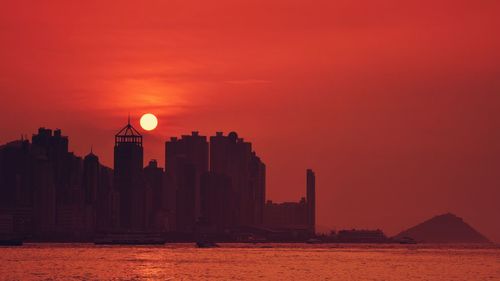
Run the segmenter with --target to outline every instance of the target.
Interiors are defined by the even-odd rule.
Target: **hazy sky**
[[[112,166],[113,135],[125,124],[129,111],[136,125],[141,114],[151,112],[159,116],[159,129],[145,135],[145,159],[156,158],[163,164],[164,142],[167,138],[197,130],[206,135],[234,130],[251,142],[268,167],[267,198],[277,201],[296,200],[305,195],[305,168],[312,168],[317,172],[318,220],[320,227],[383,228],[389,235],[439,213],[453,212],[496,241],[500,241],[500,19],[500,1],[461,1],[457,0],[411,1],[363,0],[351,1],[189,1],[91,1],[2,1],[0,12],[0,143],[34,133],[39,126],[62,129],[70,138],[70,148],[79,155],[85,155],[92,145],[104,164]]]

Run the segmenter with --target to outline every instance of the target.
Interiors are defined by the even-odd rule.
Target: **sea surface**
[[[98,246],[91,244],[26,244],[21,247],[0,247],[0,279],[5,280],[344,280],[500,280],[500,246],[442,245],[391,245],[301,244],[220,244],[221,248],[198,249],[192,244],[168,244],[164,246]]]

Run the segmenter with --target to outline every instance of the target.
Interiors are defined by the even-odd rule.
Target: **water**
[[[199,249],[190,244],[182,244],[159,246],[97,246],[90,244],[27,244],[22,247],[8,247],[0,248],[0,279],[5,280],[230,280],[409,280],[500,280],[500,247],[449,246],[397,245],[318,245],[296,244],[221,244],[222,248]]]

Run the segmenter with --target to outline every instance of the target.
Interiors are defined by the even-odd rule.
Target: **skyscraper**
[[[145,182],[147,186],[151,192],[151,197],[149,211],[149,221],[151,222],[151,226],[156,230],[166,230],[167,228],[167,202],[168,197],[167,196],[164,181],[164,172],[162,168],[158,167],[158,164],[156,160],[150,160],[148,166],[144,167],[144,172]]]
[[[315,190],[315,174],[312,169],[307,169],[306,176],[306,183],[307,187],[306,188],[306,193],[307,199],[306,197],[307,205],[307,219],[309,230],[310,232],[314,233],[315,231],[315,209],[316,205]]]
[[[252,199],[253,221],[253,225],[259,225],[263,224],[264,208],[266,197],[265,193],[266,183],[266,166],[256,154],[255,152],[252,152],[250,167],[250,195]]]
[[[28,140],[20,140],[11,142],[5,145],[0,146],[0,208],[7,208],[21,205],[26,206],[30,204],[32,200],[30,192],[30,183],[29,179],[30,165],[30,146]]]
[[[166,149],[165,164],[167,174],[171,181],[172,187],[175,192],[175,218],[177,231],[184,232],[192,232],[195,223],[201,214],[200,207],[200,181],[201,175],[208,171],[208,144],[205,136],[201,136],[195,131],[190,135],[184,135],[179,139],[174,137],[165,144]]]
[[[57,207],[67,203],[69,199],[68,191],[69,187],[69,175],[64,171],[70,167],[67,165],[68,155],[68,147],[69,141],[67,136],[63,136],[61,130],[57,129],[53,131],[42,127],[38,129],[38,134],[33,134],[32,141],[33,147],[37,154],[43,155],[50,163],[53,175],[53,180],[56,191],[56,203]]]
[[[145,194],[143,180],[143,155],[142,136],[130,123],[130,118],[128,124],[115,135],[114,158],[114,184],[115,188],[119,193],[119,224],[120,228],[130,230],[139,230],[144,229],[146,225],[145,220]]]
[[[95,204],[97,197],[97,192],[99,181],[99,160],[97,156],[91,151],[84,159],[83,174],[83,187],[85,195],[85,203],[88,205]]]
[[[34,189],[35,197],[34,208],[36,209],[40,206],[45,206],[40,209],[47,209],[48,211],[41,210],[43,214],[35,220],[36,225],[43,228],[43,234],[56,234],[62,237],[68,237],[80,232],[82,225],[83,211],[82,213],[84,196],[82,186],[82,159],[68,151],[69,140],[67,136],[63,136],[61,130],[57,129],[53,131],[51,129],[39,128],[38,133],[33,135],[32,140],[32,152],[36,160],[37,170],[34,182],[42,184]],[[37,220],[42,223],[36,223]],[[42,188],[48,191],[41,190]]]
[[[238,138],[237,132],[231,132],[225,137],[222,132],[217,132],[216,135],[210,138],[210,170],[215,173],[227,175],[231,180],[232,193],[234,194],[235,208],[231,212],[233,216],[232,222],[234,226],[247,226],[262,224],[262,216],[265,197],[265,167],[262,162],[252,150],[252,146],[250,142],[245,142],[242,138]]]
[[[84,203],[84,230],[86,234],[91,234],[95,231],[96,225],[96,212],[97,208],[98,192],[100,177],[100,166],[98,157],[91,151],[84,159],[83,164],[83,176],[82,183],[83,181]]]
[[[0,216],[8,220],[1,224],[7,227],[7,229],[21,235],[26,235],[33,230],[32,214],[33,188],[37,186],[32,180],[32,175],[36,173],[34,162],[31,155],[29,140],[22,140],[14,141],[0,147]],[[0,233],[6,230],[3,226]]]

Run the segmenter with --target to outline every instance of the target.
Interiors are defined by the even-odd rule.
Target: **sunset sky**
[[[381,228],[390,235],[437,214],[451,212],[463,218],[491,239],[500,240],[500,0],[462,1],[458,0],[410,1],[366,0],[346,1],[187,1],[178,1],[80,1],[2,1],[0,12],[0,144],[35,132],[38,127],[61,128],[70,138],[70,149],[79,155],[88,154],[91,144],[104,164],[112,167],[114,134],[126,123],[129,111],[137,128],[141,114],[151,112],[158,116],[159,127],[145,134],[145,160],[158,159],[163,167],[165,139],[196,130],[205,135],[233,131],[250,141],[267,166],[267,198],[276,201],[298,201],[305,193],[305,169],[314,168],[317,176],[317,207],[319,228]]]

